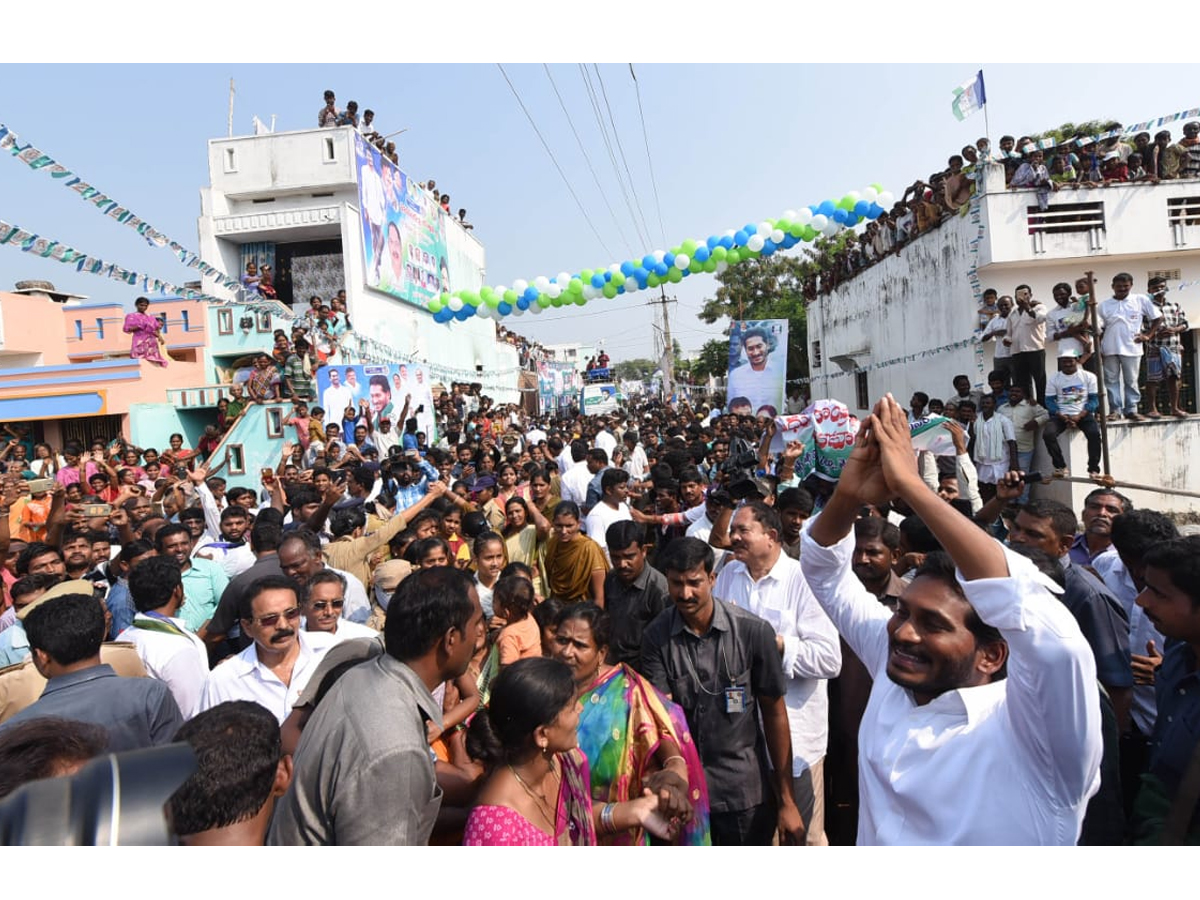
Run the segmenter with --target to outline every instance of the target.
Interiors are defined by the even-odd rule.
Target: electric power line
[[[614,138],[630,187],[645,232],[648,236],[651,232],[647,225],[641,203],[636,189],[636,185],[629,168],[619,137],[619,131],[616,126],[601,72],[597,64],[593,63],[593,67],[600,85],[601,93],[612,129]]]
[[[640,86],[633,68],[633,64],[629,63],[630,73],[635,85],[639,115],[643,132],[648,165],[649,169],[663,244],[665,246],[667,242],[663,222],[658,190],[649,147],[647,126],[645,122],[640,92]]]
[[[612,218],[620,236],[629,251],[631,259],[635,254],[634,249],[622,230],[614,211],[607,198],[607,193],[604,189],[592,164],[563,99],[558,89],[547,64],[543,63],[544,69],[579,147],[602,198]]]
[[[532,116],[526,107],[515,87],[500,63],[496,63],[501,73],[544,148],[547,152],[584,218],[605,251],[610,257],[615,258],[615,254],[609,249],[588,215],[586,210],[576,194],[570,182],[547,142],[538,128]]]
[[[597,96],[586,67],[582,62],[578,64],[591,104],[593,113],[602,137],[619,188],[639,239],[648,249],[652,243],[648,234],[643,231],[640,225],[618,167],[615,154],[604,123]]]

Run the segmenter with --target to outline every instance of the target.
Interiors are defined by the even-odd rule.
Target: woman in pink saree
[[[133,335],[130,353],[131,358],[138,359],[144,358],[157,365],[164,366],[168,364],[161,352],[160,347],[164,342],[161,334],[162,324],[159,319],[148,314],[149,300],[140,296],[135,302],[136,312],[126,315],[124,322],[123,332]]]

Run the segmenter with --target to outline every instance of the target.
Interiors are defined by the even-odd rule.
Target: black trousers
[[[712,843],[715,846],[771,846],[776,832],[778,820],[776,805],[773,798],[751,809],[726,812],[710,812],[710,819]]]
[[[1023,386],[1027,397],[1034,403],[1044,404],[1045,398],[1046,372],[1045,350],[1040,350],[1014,353],[1011,358],[1011,375],[1013,384]],[[1036,394],[1032,391],[1036,386]]]
[[[1067,468],[1066,463],[1058,439],[1061,434],[1069,429],[1063,416],[1055,415],[1048,420],[1043,432],[1043,441],[1056,468]],[[1088,449],[1088,472],[1099,472],[1101,457],[1101,436],[1099,426],[1094,416],[1090,414],[1078,422],[1078,428],[1086,437]]]

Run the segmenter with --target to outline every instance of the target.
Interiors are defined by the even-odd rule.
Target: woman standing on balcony
[[[146,359],[157,365],[166,366],[168,361],[162,356],[160,348],[165,343],[161,333],[162,323],[159,319],[148,314],[149,300],[144,297],[138,297],[135,302],[136,312],[125,316],[123,331],[133,335],[130,356],[135,359]]]

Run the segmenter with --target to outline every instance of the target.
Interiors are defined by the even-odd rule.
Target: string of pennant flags
[[[879,370],[897,365],[906,364],[917,360],[979,344],[978,333],[968,338],[936,347],[930,348],[907,355],[825,375],[792,379],[787,380],[786,384],[808,384],[818,380],[823,380],[831,378],[847,377]]]
[[[65,244],[23,229],[0,219],[0,245],[5,245],[42,258],[47,258],[66,264],[74,264],[77,271],[109,278],[140,289],[145,293],[158,292],[179,296],[190,300],[224,304],[226,300],[127,269],[76,249]]]
[[[35,170],[43,170],[65,187],[77,194],[103,214],[133,229],[153,247],[170,249],[186,267],[198,270],[202,276],[214,279],[227,289],[242,293],[243,289],[239,280],[222,271],[158,230],[94,186],[78,177],[74,172],[29,143],[22,145],[19,136],[4,124],[0,122],[0,151],[6,151],[15,159]]]
[[[1122,128],[1114,129],[1095,135],[1069,139],[1059,142],[1052,138],[1045,138],[1024,146],[1042,150],[1051,149],[1059,146],[1068,147],[1083,147],[1108,140],[1114,137],[1131,135],[1181,120],[1200,118],[1200,106]],[[1005,151],[998,148],[991,151],[993,157],[1017,159],[1024,158],[1025,152]]]

